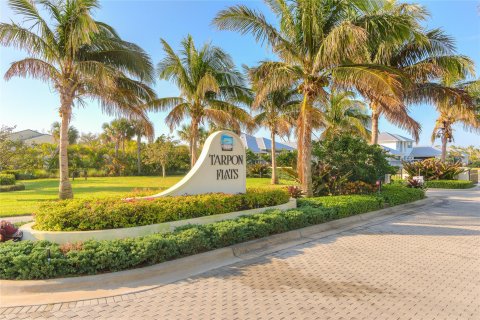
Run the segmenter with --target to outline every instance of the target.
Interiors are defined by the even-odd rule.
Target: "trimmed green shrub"
[[[475,185],[472,181],[458,180],[431,180],[426,182],[426,186],[429,188],[435,188],[454,189],[465,189],[474,187]]]
[[[42,279],[116,271],[158,263],[223,247],[287,231],[322,223],[343,217],[381,208],[384,203],[395,203],[405,199],[416,199],[424,194],[419,192],[411,193],[411,191],[423,191],[399,186],[388,186],[378,195],[333,196],[299,200],[300,208],[286,211],[270,210],[256,215],[244,216],[231,220],[205,225],[191,225],[178,228],[173,232],[164,234],[155,234],[137,238],[106,241],[87,241],[83,243],[59,245],[45,241],[36,241],[8,242],[0,244],[0,279]],[[396,198],[390,194],[410,195]]]
[[[19,191],[25,190],[25,185],[21,184],[17,184],[13,185],[0,185],[0,192],[4,192]]]
[[[42,205],[36,215],[35,229],[52,231],[95,230],[110,229],[140,226],[231,212],[277,205],[288,202],[290,196],[286,190],[276,188],[249,189],[246,194],[231,195],[223,194],[210,194],[187,196],[127,200],[123,201],[117,198],[91,199],[78,199],[49,202]]]
[[[425,198],[425,192],[423,189],[413,188],[408,188],[401,185],[395,184],[393,185],[386,185],[382,186],[382,190],[380,193],[380,195],[389,206],[393,206],[415,201]]]
[[[329,196],[313,198],[300,199],[298,202],[298,207],[311,207],[318,208],[320,207],[333,208],[338,216],[339,217],[347,217],[354,214],[359,214],[380,209],[384,207],[384,200],[380,197],[372,195],[346,195],[342,196]]]
[[[0,174],[0,185],[15,185],[16,180],[15,179],[15,175],[11,174]]]

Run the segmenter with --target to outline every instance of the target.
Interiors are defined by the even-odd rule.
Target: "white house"
[[[30,145],[35,144],[50,143],[54,143],[54,139],[52,135],[48,134],[41,133],[33,130],[28,129],[26,130],[19,131],[11,134],[7,137],[11,140],[16,141],[20,140],[24,142],[25,144]]]
[[[400,167],[402,161],[418,161],[430,158],[436,158],[440,157],[441,153],[439,149],[429,146],[413,146],[414,140],[400,135],[384,132],[379,134],[378,140],[378,144],[381,146],[389,153],[394,157],[389,160],[391,165]]]

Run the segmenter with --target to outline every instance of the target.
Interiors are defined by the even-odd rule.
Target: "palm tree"
[[[447,152],[447,143],[453,141],[453,134],[454,132],[453,125],[458,123],[462,125],[465,130],[475,131],[480,133],[480,80],[464,82],[457,79],[447,78],[443,78],[443,85],[448,88],[464,90],[472,97],[474,105],[473,107],[460,99],[453,97],[444,100],[436,104],[437,111],[439,112],[439,116],[436,121],[431,138],[433,144],[436,138],[440,138],[442,144],[441,149],[442,150],[441,159],[445,163]]]
[[[73,193],[68,177],[68,159],[67,155],[68,139],[68,129],[74,106],[83,105],[86,98],[99,100],[102,110],[110,114],[135,114],[140,117],[145,117],[143,110],[137,106],[154,96],[153,91],[140,81],[151,81],[153,69],[148,55],[139,47],[120,38],[113,28],[103,22],[95,21],[90,12],[99,6],[98,0],[35,1],[25,0],[9,0],[10,6],[15,13],[23,18],[24,23],[20,25],[16,23],[0,23],[0,45],[11,46],[26,51],[29,56],[22,60],[12,63],[5,75],[6,81],[16,76],[23,77],[30,77],[50,83],[60,97],[59,113],[61,120],[59,154],[60,175],[59,194],[60,199],[73,198]],[[41,12],[50,16],[46,21],[42,16]],[[41,4],[42,10],[37,7],[37,3]]]
[[[285,89],[269,93],[258,106],[252,109],[258,112],[254,117],[254,122],[256,125],[266,127],[270,131],[271,145],[271,161],[272,171],[271,184],[278,184],[277,168],[276,163],[276,136],[287,136],[289,135],[294,121],[292,116],[298,109],[298,107],[301,103],[301,95],[295,90]]]
[[[74,126],[70,126],[68,129],[68,134],[67,132],[68,137],[68,141],[69,145],[71,144],[75,144],[79,138],[79,132]],[[60,140],[60,132],[61,124],[57,121],[56,121],[52,123],[51,128],[51,133],[53,137],[55,142],[58,143]]]
[[[136,136],[137,152],[137,174],[140,175],[141,173],[141,153],[142,145],[141,138],[144,136],[152,142],[154,135],[154,129],[153,125],[150,121],[146,120],[132,120],[131,123],[134,132]]]
[[[401,75],[391,68],[371,63],[368,56],[368,39],[374,37],[392,40],[403,37],[411,28],[411,18],[371,9],[381,5],[386,1],[298,0],[267,0],[267,4],[278,19],[278,24],[270,24],[263,14],[242,5],[234,6],[218,13],[213,21],[219,29],[237,31],[243,34],[251,33],[260,44],[266,42],[281,61],[264,61],[257,69],[255,77],[262,86],[257,92],[255,106],[268,94],[280,88],[296,86],[304,97],[297,117],[298,172],[302,187],[307,196],[312,196],[311,157],[314,104],[326,104],[328,95],[326,88],[332,84],[344,89],[353,88],[376,97],[379,101],[400,104],[400,99],[395,99],[402,88]]]
[[[192,130],[191,125],[187,125],[183,124],[180,129],[181,130],[177,130],[177,134],[180,139],[188,144],[190,144],[190,143],[192,139],[191,134],[192,136]],[[203,127],[199,127],[198,130],[198,143],[200,149],[209,135],[209,131],[205,130],[205,128]]]
[[[118,158],[120,145],[124,154],[125,152],[125,142],[131,139],[135,134],[135,132],[131,122],[124,118],[114,120],[109,123],[105,123],[101,126],[104,131],[103,136],[107,142],[113,142],[115,147],[115,158]]]
[[[323,108],[323,114],[320,120],[320,127],[322,128],[321,139],[331,139],[346,133],[349,134],[362,137],[365,139],[369,139],[370,133],[368,129],[370,122],[370,117],[366,112],[366,102],[356,99],[356,94],[351,91],[340,91],[332,90],[329,95],[327,104]]]
[[[367,92],[361,92],[370,102],[370,108],[372,112],[372,129],[371,144],[377,144],[378,138],[378,119],[383,115],[392,123],[410,132],[417,142],[421,128],[420,124],[409,116],[406,102],[415,103],[435,103],[449,95],[454,94],[461,97],[461,92],[449,91],[429,81],[453,71],[465,74],[471,72],[470,59],[460,55],[456,55],[453,40],[438,29],[426,31],[417,26],[406,38],[399,41],[391,41],[387,39],[374,39],[371,43],[372,62],[395,68],[407,76],[408,80],[403,92],[404,103],[383,103],[372,96]],[[405,5],[398,5],[392,2],[389,10],[401,14],[410,14],[418,21],[423,20],[426,14],[419,6],[409,5],[405,11]]]
[[[189,35],[181,42],[182,50],[177,54],[165,40],[161,39],[165,56],[158,65],[158,72],[161,79],[172,80],[181,91],[181,95],[177,97],[170,97],[158,99],[150,104],[153,109],[160,110],[171,110],[165,119],[171,130],[178,125],[186,118],[190,118],[191,123],[190,148],[192,166],[196,163],[199,135],[199,127],[206,121],[211,121],[217,124],[239,129],[241,124],[249,123],[250,118],[247,112],[239,107],[239,103],[247,103],[250,93],[244,86],[244,76],[236,69],[231,57],[220,48],[207,43],[199,49],[195,47],[193,38]]]

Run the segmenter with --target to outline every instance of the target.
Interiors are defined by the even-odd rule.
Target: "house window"
[[[412,148],[412,142],[408,142],[407,145],[408,148]]]

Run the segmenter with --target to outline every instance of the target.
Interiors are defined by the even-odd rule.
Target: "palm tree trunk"
[[[373,145],[378,144],[378,126],[379,118],[380,114],[378,109],[375,103],[371,101],[370,106],[372,111],[372,115],[371,118],[372,122],[371,143]]]
[[[296,132],[297,138],[297,164],[296,168],[297,172],[297,178],[300,183],[302,183],[303,179],[302,159],[303,149],[303,134],[302,117],[301,113],[299,117],[297,120]]]
[[[301,134],[302,151],[300,156],[299,154],[301,166],[299,173],[301,173],[301,181],[302,189],[306,197],[310,197],[313,195],[311,170],[312,128],[311,117],[309,116],[310,106],[310,98],[308,93],[305,93],[300,114],[301,120]]]
[[[60,132],[59,155],[59,174],[60,178],[59,189],[59,199],[69,199],[73,198],[73,192],[71,184],[69,180],[68,155],[68,147],[69,143],[68,138],[68,132],[69,124],[71,116],[71,112],[72,100],[68,99],[62,97],[62,105],[60,111],[61,121]]]
[[[192,119],[191,130],[191,166],[192,168],[195,164],[197,160],[197,150],[199,123],[198,119],[194,118]]]
[[[165,165],[162,164],[162,177],[165,178],[166,176],[166,170]]]
[[[119,146],[120,142],[118,141],[116,141],[115,144],[115,158],[118,159],[119,151]]]
[[[274,184],[272,185],[278,184],[277,170],[276,161],[276,153],[275,136],[275,132],[272,128],[271,131],[271,163],[272,169],[271,184]]]
[[[137,172],[139,176],[141,173],[141,134],[139,133],[137,133]]]
[[[445,134],[443,134],[442,137],[441,142],[442,140],[441,157],[441,161],[444,162],[446,161],[447,148],[447,144],[448,140]]]

